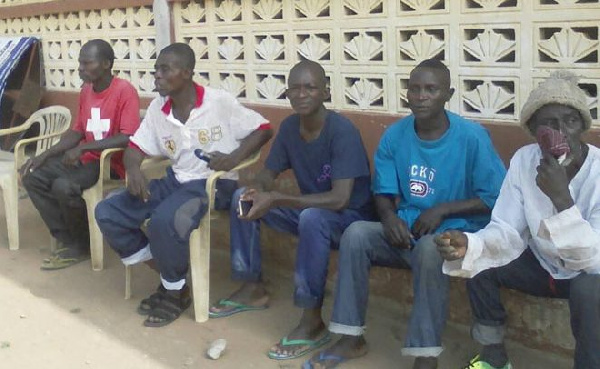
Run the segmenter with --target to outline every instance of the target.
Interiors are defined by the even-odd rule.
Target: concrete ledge
[[[571,334],[568,302],[564,300],[538,298],[514,291],[503,290],[503,300],[509,316],[508,337],[529,347],[572,356],[575,342]],[[394,305],[391,309],[397,310],[402,317],[408,318],[412,305],[412,276],[410,271],[390,268],[376,267],[371,270],[370,286],[372,298],[384,298]],[[289,234],[280,233],[264,225],[261,235],[263,261],[263,267],[275,270],[280,274],[292,277],[293,273],[297,239]],[[468,326],[471,321],[471,313],[464,279],[451,278],[449,321]],[[229,221],[227,212],[217,212],[217,216],[213,223],[212,234],[212,247],[227,252],[229,248]],[[332,291],[335,287],[337,272],[337,252],[333,251],[330,264],[328,279],[328,289]]]

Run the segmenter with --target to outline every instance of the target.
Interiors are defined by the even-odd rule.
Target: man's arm
[[[419,238],[426,234],[433,233],[446,218],[461,216],[485,214],[489,214],[492,210],[479,198],[474,198],[472,199],[443,203],[437,205],[422,212],[417,220],[415,221],[411,230],[412,234],[417,238]]]
[[[290,207],[301,209],[310,208],[321,208],[336,211],[340,211],[344,209],[348,206],[354,183],[354,178],[348,179],[332,180],[332,190],[322,193],[303,195],[289,195],[274,191],[270,193],[273,200],[273,204],[277,207],[281,206]]]
[[[409,232],[406,222],[401,219],[397,216],[396,196],[385,194],[377,194],[374,198],[377,211],[383,226],[385,237],[390,246],[402,248],[409,248],[411,236]]]
[[[48,158],[59,155],[77,146],[83,137],[83,133],[70,129],[63,134],[57,144],[52,146],[38,156],[33,157],[26,162],[20,169],[21,176],[25,176],[43,164]]]
[[[47,158],[59,155],[77,146],[84,136],[82,133],[74,130],[69,130],[61,136],[60,141],[55,145],[51,147],[40,155],[45,155]]]
[[[127,175],[127,188],[131,195],[138,197],[143,201],[147,201],[149,194],[147,187],[147,181],[140,168],[142,162],[146,156],[141,150],[133,147],[128,147],[125,151],[123,158],[123,162]]]
[[[240,146],[229,154],[224,154],[220,152],[215,152],[207,153],[210,159],[210,161],[208,165],[210,169],[217,171],[229,171],[234,168],[251,155],[258,151],[265,144],[270,140],[273,134],[272,130],[270,129],[257,129],[251,133],[241,141]]]
[[[64,163],[67,165],[74,165],[79,159],[82,153],[88,151],[100,151],[105,149],[116,148],[125,148],[128,144],[130,136],[125,134],[118,134],[106,138],[101,140],[96,140],[79,145],[74,147],[70,149],[65,152]]]
[[[130,135],[120,133],[100,140],[88,142],[78,146],[77,148],[83,152],[88,151],[100,151],[105,149],[116,148],[126,148],[129,142]]]
[[[253,206],[244,219],[257,219],[261,217],[271,208],[285,206],[300,209],[313,208],[319,208],[340,211],[346,208],[348,205],[355,179],[341,179],[332,181],[332,190],[325,192],[316,194],[302,195],[290,195],[281,193],[276,191],[266,192],[254,192],[245,197],[253,201]]]
[[[436,237],[436,242],[441,255],[446,261],[443,267],[444,273],[455,276],[471,277],[486,269],[505,265],[515,259],[526,249],[529,232],[522,193],[519,173],[524,161],[518,151],[511,161],[510,169],[503,184],[492,212],[490,223],[483,229],[473,234],[469,233],[465,234],[459,231],[447,231]]]

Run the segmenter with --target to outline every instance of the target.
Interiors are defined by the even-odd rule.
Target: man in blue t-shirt
[[[487,131],[481,126],[445,110],[444,106],[455,90],[450,87],[450,74],[446,66],[438,60],[425,60],[410,73],[407,97],[412,114],[391,126],[383,135],[375,156],[375,171],[373,189],[378,214],[382,222],[355,222],[345,232],[341,240],[339,263],[339,273],[333,313],[329,330],[342,336],[333,346],[305,363],[304,368],[329,368],[340,362],[367,354],[367,347],[364,337],[370,267],[374,265],[413,269],[414,305],[410,316],[403,354],[416,357],[413,368],[424,369],[437,368],[437,357],[441,352],[441,334],[446,321],[449,279],[442,271],[443,261],[433,240],[435,234],[449,229],[478,230],[488,223],[490,212],[499,193],[505,169],[492,144]]]
[[[269,357],[278,360],[296,358],[330,341],[329,334],[321,317],[321,312],[331,247],[336,247],[343,232],[352,222],[371,218],[373,212],[370,191],[370,172],[368,159],[358,130],[350,120],[335,112],[327,110],[322,103],[330,97],[323,68],[317,63],[305,60],[294,66],[290,72],[286,94],[295,113],[283,121],[262,171],[255,177],[255,183],[247,189],[238,190],[234,196],[231,211],[231,267],[234,280],[243,281],[243,285],[227,299],[220,300],[209,312],[212,318],[229,316],[242,311],[263,309],[267,307],[269,296],[262,283],[261,272],[260,221],[279,230],[297,235],[299,239],[296,259],[294,300],[296,306],[304,309],[300,324],[269,351]],[[293,170],[301,195],[286,194],[271,190],[278,175],[288,169]],[[252,203],[251,208],[240,216],[238,201]]]

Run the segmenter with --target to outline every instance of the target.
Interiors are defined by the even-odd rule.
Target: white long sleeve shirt
[[[600,149],[590,145],[588,155],[579,171],[569,184],[569,190],[576,205],[558,213],[551,201],[538,187],[535,180],[542,153],[537,144],[532,144],[519,149],[511,160],[510,166],[491,216],[491,222],[483,229],[475,233],[467,234],[468,242],[467,252],[464,259],[444,262],[443,272],[453,276],[472,277],[487,269],[506,265],[520,256],[529,245],[542,267],[556,279],[571,279],[583,272],[594,274],[600,273],[600,162]]]

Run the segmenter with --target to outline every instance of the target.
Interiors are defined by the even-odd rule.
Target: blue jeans
[[[147,203],[131,195],[125,190],[100,202],[95,209],[95,216],[100,229],[110,245],[120,256],[125,264],[143,261],[153,257],[156,261],[160,272],[163,285],[168,289],[182,289],[189,266],[189,238],[192,231],[197,228],[207,210],[208,200],[205,190],[205,180],[196,180],[180,184],[169,167],[166,177],[151,181],[148,186],[150,196]],[[146,235],[141,231],[140,227],[147,218],[150,218]]]
[[[295,267],[295,283],[294,302],[297,307],[308,309],[321,307],[323,299],[331,247],[337,248],[341,234],[353,222],[364,218],[358,210],[345,210],[338,212],[324,209],[308,208],[303,210],[288,208],[274,208],[259,220],[251,221],[242,220],[238,216],[237,204],[240,196],[244,189],[239,189],[233,196],[230,212],[230,235],[232,276],[234,280],[250,282],[261,281],[261,258],[260,229],[261,221],[276,230],[294,234],[299,237]]]
[[[506,314],[500,298],[500,288],[503,287],[520,291],[534,296],[569,299],[569,304],[571,316],[571,328],[576,341],[575,354],[575,369],[585,369],[600,368],[600,275],[592,275],[583,273],[571,280],[553,280],[550,275],[540,264],[531,249],[527,249],[519,258],[504,266],[483,271],[468,281],[467,286],[472,310],[475,320],[472,331],[473,338],[484,345],[497,344],[503,342],[505,328]]]
[[[410,315],[405,343],[402,353],[409,356],[430,356],[437,357],[442,352],[441,337],[447,316],[449,277],[442,272],[443,260],[438,252],[432,235],[422,236],[412,250],[395,248],[388,245],[383,232],[383,227],[380,222],[354,222],[343,234],[340,247],[338,280],[335,295],[334,309],[329,328],[331,332],[339,334],[357,336],[364,334],[369,290],[369,271],[372,266],[378,266],[407,269],[412,269],[413,277],[414,304]]]

